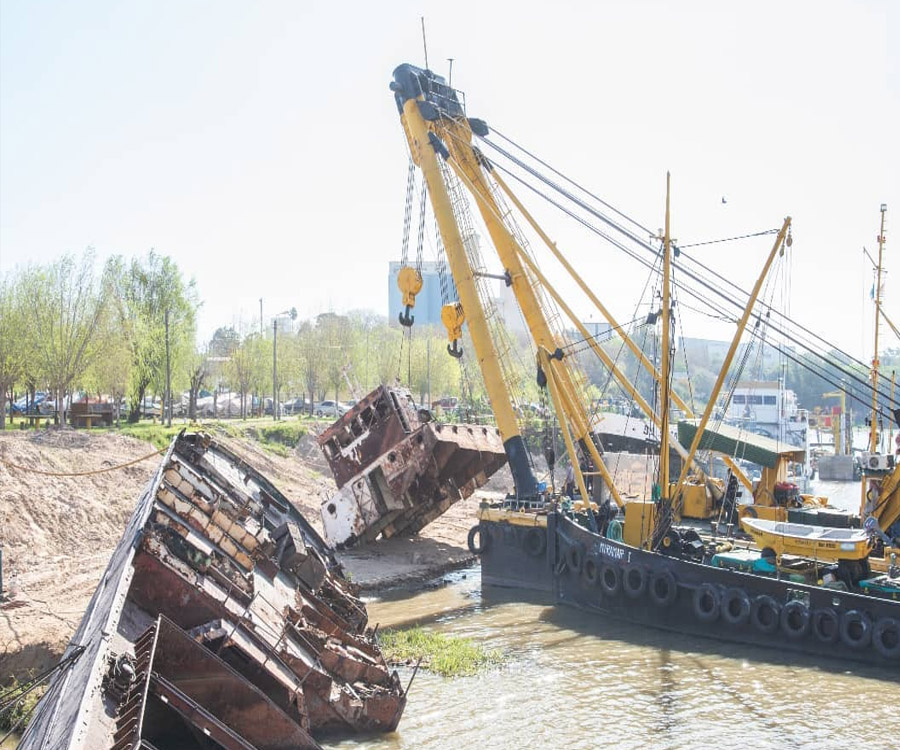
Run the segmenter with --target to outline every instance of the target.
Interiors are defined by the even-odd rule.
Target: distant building
[[[441,273],[438,262],[433,261],[422,262],[421,273],[424,285],[416,297],[415,305],[411,312],[415,320],[415,325],[442,325],[441,310],[443,305],[441,289]],[[397,284],[398,273],[403,264],[399,262],[390,262],[388,280],[388,305],[387,318],[392,325],[399,325],[398,315],[406,310],[402,302],[402,295]],[[458,297],[449,267],[444,267],[443,274],[449,301],[455,301]],[[407,264],[415,267],[415,262]]]
[[[726,416],[729,422],[745,426],[751,431],[760,433],[779,441],[805,447],[807,441],[808,411],[799,407],[796,392],[784,388],[780,383],[771,381],[743,381],[738,383],[734,389]]]

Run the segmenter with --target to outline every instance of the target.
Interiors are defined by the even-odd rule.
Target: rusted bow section
[[[507,461],[501,438],[496,428],[477,425],[435,423],[429,410],[416,408],[407,390],[379,386],[319,436],[318,440],[338,486],[338,492],[322,504],[321,512],[326,537],[330,543],[340,548],[382,537],[415,533],[446,511],[452,504],[470,495]]]

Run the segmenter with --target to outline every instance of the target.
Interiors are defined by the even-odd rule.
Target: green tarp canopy
[[[716,424],[715,429],[705,428],[698,450],[708,450],[727,455],[736,459],[743,459],[770,468],[775,468],[779,458],[797,462],[804,462],[806,453],[804,449],[741,429],[727,424]],[[678,440],[686,449],[690,447],[697,431],[699,420],[683,420],[678,423]]]

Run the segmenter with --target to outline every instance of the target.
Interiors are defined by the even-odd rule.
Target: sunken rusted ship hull
[[[318,748],[316,737],[329,732],[394,731],[407,701],[396,673],[389,670],[368,628],[366,611],[327,545],[288,500],[267,480],[226,447],[199,433],[178,436],[141,498],[66,654],[73,657],[67,669],[58,675],[39,704],[21,742],[20,748],[84,748],[92,750],[211,748],[275,750]]]
[[[506,462],[506,455],[497,428],[475,425],[434,423],[428,410],[415,409],[407,390],[379,386],[320,435],[318,440],[338,486],[338,492],[322,504],[321,513],[326,537],[331,544],[341,547],[402,534],[414,534],[443,513],[454,503],[469,496]]]
[[[558,512],[549,512],[545,524],[526,525],[482,520],[479,525],[483,584],[547,592],[557,603],[642,625],[724,641],[879,665],[900,677],[900,600],[729,570],[639,549],[594,533]]]

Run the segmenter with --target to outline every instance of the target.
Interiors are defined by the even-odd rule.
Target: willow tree
[[[127,260],[122,256],[113,256],[107,263],[105,277],[118,318],[122,333],[130,349],[132,361],[132,372],[129,390],[129,422],[136,422],[140,418],[141,406],[148,389],[153,384],[158,388],[165,382],[166,350],[165,318],[168,310],[171,370],[174,374],[182,370],[179,362],[193,351],[196,309],[198,305],[194,280],[185,281],[176,263],[169,257],[160,255],[152,250],[144,257]]]
[[[22,292],[29,325],[31,346],[55,395],[60,425],[65,423],[65,396],[100,352],[97,333],[102,316],[104,303],[104,291],[94,273],[94,253],[89,249],[78,259],[68,255],[49,266],[26,270],[22,280]]]
[[[0,278],[0,430],[5,429],[6,407],[7,398],[12,403],[14,387],[21,378],[24,372],[25,352],[23,332],[25,320],[22,311],[21,299],[16,285],[11,278]]]

